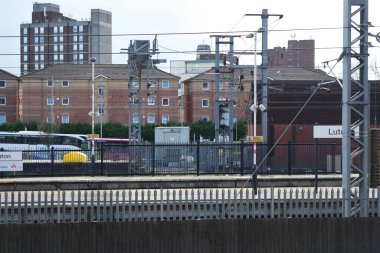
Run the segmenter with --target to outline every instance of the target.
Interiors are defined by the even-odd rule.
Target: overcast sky
[[[306,0],[237,0],[233,1],[225,0],[132,0],[57,0],[48,2],[60,5],[60,11],[65,15],[78,20],[90,18],[91,10],[97,8],[104,9],[112,12],[113,30],[113,63],[127,63],[127,55],[119,53],[121,48],[127,48],[130,40],[143,39],[153,40],[155,36],[138,36],[129,34],[157,34],[160,53],[157,58],[170,60],[195,59],[195,54],[191,53],[181,54],[167,53],[173,51],[194,51],[199,43],[208,43],[214,50],[215,40],[209,35],[218,32],[243,31],[256,31],[261,25],[261,17],[244,17],[244,14],[260,14],[264,8],[271,14],[283,14],[284,18],[280,20],[276,17],[269,17],[269,29],[268,48],[278,46],[287,47],[287,41],[293,38],[298,40],[307,39],[314,39],[316,47],[316,67],[324,61],[338,58],[343,44],[342,32],[343,20],[343,0],[320,0],[316,1]],[[33,6],[33,2],[25,0],[14,0],[1,3],[0,14],[0,68],[19,76],[19,38],[10,36],[18,36],[20,23],[30,23]],[[380,32],[380,0],[369,0],[369,20],[376,27],[370,28],[371,33],[376,34]],[[370,65],[380,65],[380,44],[373,38],[369,39],[375,47],[371,48],[369,61]],[[243,36],[235,39],[235,50],[244,50],[253,49],[253,39],[247,39]],[[164,33],[200,33],[211,32],[198,35],[160,35]],[[252,64],[253,60],[249,57],[241,60],[241,64]],[[169,63],[158,66],[169,73]],[[258,49],[262,48],[259,36]],[[341,28],[339,29],[324,29],[326,28]],[[342,72],[340,67],[336,72]]]

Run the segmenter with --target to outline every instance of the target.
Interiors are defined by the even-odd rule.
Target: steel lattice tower
[[[344,210],[343,216],[347,217],[359,215],[363,217],[368,216],[368,194],[369,190],[368,186],[369,148],[369,112],[370,104],[369,95],[368,72],[368,0],[344,0],[343,51],[342,55],[343,59],[343,63],[342,124],[343,129],[342,148],[342,183],[344,202]],[[356,206],[351,205],[353,198],[360,199]],[[355,136],[355,129],[359,129],[359,136]]]

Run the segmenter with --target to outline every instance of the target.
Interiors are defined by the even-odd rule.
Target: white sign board
[[[17,171],[23,171],[23,166],[22,155],[22,151],[12,152],[3,151],[5,152],[0,152],[0,172]]]
[[[342,126],[340,125],[314,125],[313,128],[313,138],[341,138],[343,137],[343,133]],[[355,137],[359,137],[359,130],[357,127],[355,130]]]

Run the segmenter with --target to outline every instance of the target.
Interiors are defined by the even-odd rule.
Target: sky
[[[343,18],[343,0],[320,0],[316,1],[294,0],[281,1],[277,0],[237,0],[233,1],[225,0],[152,0],[52,0],[43,3],[52,3],[60,5],[60,13],[78,20],[89,19],[91,14],[91,9],[104,9],[112,12],[113,32],[113,63],[124,65],[127,61],[127,55],[121,53],[123,48],[128,48],[130,41],[144,39],[153,40],[156,33],[160,53],[153,58],[166,59],[168,63],[157,66],[162,70],[170,72],[170,60],[195,60],[195,51],[198,44],[205,43],[215,49],[215,39],[212,35],[228,32],[239,32],[240,37],[235,38],[235,50],[252,50],[254,46],[254,39],[245,38],[250,32],[257,31],[261,26],[261,17],[245,16],[245,14],[261,14],[263,9],[268,9],[269,14],[283,14],[283,19],[273,16],[269,18],[268,49],[278,46],[287,47],[288,40],[294,39],[298,40],[315,39],[315,65],[322,68],[322,62],[338,58],[342,50],[343,40],[342,34]],[[31,15],[33,8],[33,2],[25,0],[14,0],[0,3],[0,69],[19,75],[19,33],[20,23],[31,23]],[[370,33],[375,34],[380,33],[380,0],[369,0],[369,20],[374,27],[370,28]],[[370,37],[373,47],[369,49],[369,66],[380,66],[380,45],[375,38]],[[240,58],[240,64],[253,64],[253,55]],[[343,69],[338,66],[334,71],[338,77]],[[258,36],[257,50],[261,50],[261,40]],[[220,51],[228,51],[227,47],[222,47]],[[261,62],[258,56],[257,64]]]

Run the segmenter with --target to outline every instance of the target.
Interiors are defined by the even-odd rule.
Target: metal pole
[[[261,71],[262,75],[261,76],[262,94],[261,103],[265,108],[261,113],[261,124],[263,140],[263,146],[264,150],[263,154],[265,157],[267,153],[268,133],[267,117],[268,103],[268,50],[267,52],[268,46],[268,9],[263,9],[261,19],[262,17],[262,26],[264,30],[262,34],[262,61],[261,66],[262,70]],[[265,159],[262,164],[262,168],[267,171],[267,159]]]
[[[91,151],[91,162],[93,163],[95,162],[94,145],[94,139],[93,141],[94,135],[94,115],[95,117],[94,106],[95,102],[94,101],[94,67],[96,60],[96,58],[92,56],[90,60],[92,64],[92,108],[91,112],[92,128],[92,134]]]
[[[256,129],[257,121],[257,32],[255,32],[254,35],[254,80],[253,78],[254,85],[253,90],[254,88],[254,105],[253,112],[254,116],[253,129],[253,135],[255,139],[257,135]],[[256,154],[256,141],[254,138],[253,143],[253,186],[256,193],[257,191],[257,181]]]

